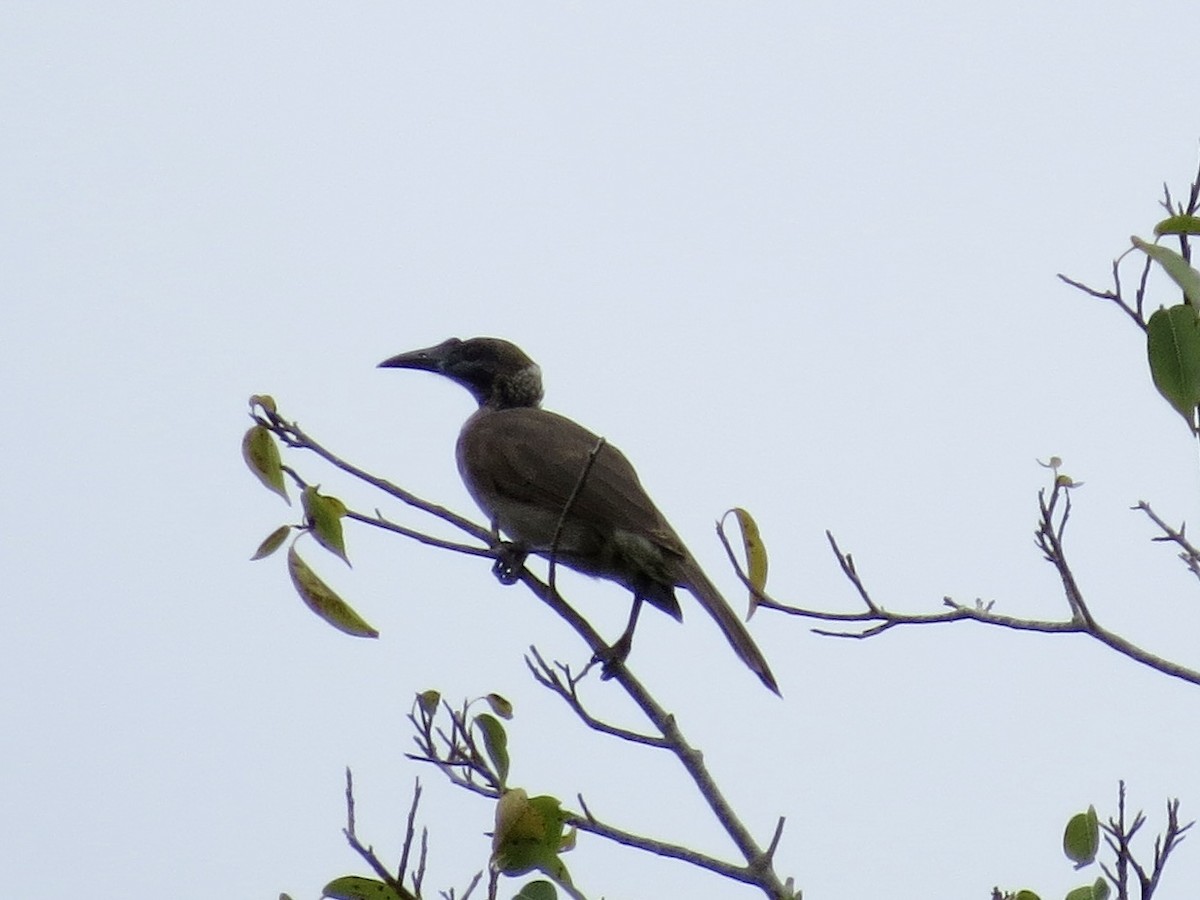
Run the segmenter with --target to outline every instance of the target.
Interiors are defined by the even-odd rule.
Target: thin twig
[[[468,900],[475,888],[480,883],[483,873],[480,869],[474,876],[464,891],[461,900]]]
[[[748,867],[729,863],[683,846],[646,837],[604,823],[595,817],[581,796],[577,796],[582,813],[566,813],[565,818],[566,823],[583,831],[611,840],[622,845],[664,857],[681,860],[741,883],[758,884],[756,873],[751,871]]]
[[[1164,832],[1155,838],[1153,849],[1153,865],[1149,870],[1135,856],[1132,847],[1134,837],[1147,820],[1140,810],[1129,824],[1126,820],[1126,785],[1123,780],[1119,784],[1118,813],[1101,826],[1105,836],[1105,842],[1115,855],[1115,870],[1102,863],[1103,871],[1116,888],[1118,900],[1129,900],[1129,875],[1131,871],[1136,876],[1141,900],[1150,900],[1158,888],[1169,856],[1184,838],[1187,831],[1193,827],[1194,821],[1181,826],[1178,817],[1179,799],[1167,800],[1167,826]]]
[[[1137,306],[1132,306],[1125,301],[1121,294],[1118,267],[1118,262],[1113,262],[1113,278],[1116,289],[1101,291],[1060,273],[1056,276],[1063,282],[1096,298],[1113,302],[1124,312],[1144,331],[1148,327],[1142,312],[1141,292],[1139,292]]]
[[[347,826],[343,829],[343,833],[352,849],[371,867],[378,877],[390,887],[404,900],[414,900],[413,895],[404,888],[400,880],[392,874],[377,856],[371,846],[362,844],[356,835],[355,810],[351,769],[346,768],[346,786],[345,793],[347,809]]]
[[[566,520],[576,501],[590,473],[599,453],[605,445],[607,440],[603,437],[599,437],[596,444],[589,453],[587,459],[565,504],[559,515],[549,550],[548,563],[548,584],[551,591],[556,591],[557,555],[561,538]]]
[[[413,799],[410,806],[406,824],[405,836],[402,848],[401,858],[397,870],[401,878],[408,869],[409,858],[415,831],[415,821],[422,791],[419,778],[414,783]]]
[[[421,752],[417,754],[406,754],[407,758],[433,765],[443,772],[452,783],[491,799],[497,799],[501,790],[501,779],[478,749],[471,729],[466,720],[469,704],[464,703],[462,711],[456,711],[443,700],[440,707],[446,711],[451,725],[449,734],[436,725],[436,716],[418,702],[416,711],[409,713],[408,718],[415,728],[414,741]]]
[[[1152,539],[1159,542],[1172,542],[1178,545],[1181,549],[1179,557],[1193,574],[1200,580],[1200,551],[1185,536],[1186,524],[1182,524],[1178,529],[1173,528],[1157,515],[1146,501],[1140,501],[1132,508],[1145,513],[1163,532],[1163,536]]]
[[[376,509],[373,517],[353,510],[347,510],[344,516],[358,522],[392,532],[430,546],[469,555],[495,557],[496,552],[492,542],[486,547],[465,544],[440,538],[393,522]],[[312,485],[293,468],[283,464],[282,471],[289,476],[299,489],[303,490]],[[263,420],[256,420],[263,424]]]
[[[374,515],[370,516],[350,510],[346,513],[346,517],[370,526],[386,530],[426,545],[467,555],[495,557],[495,550],[491,547],[480,547],[447,540],[395,523],[388,519],[377,509]]]
[[[585,707],[576,689],[576,681],[569,678],[563,678],[545,661],[536,648],[531,646],[532,659],[527,654],[525,662],[535,680],[562,698],[581,721],[591,729],[628,742],[660,748],[667,748],[661,737],[641,733],[610,724],[593,716]]]
[[[423,499],[391,482],[373,475],[336,455],[317,442],[301,429],[298,423],[285,420],[276,413],[258,407],[254,419],[270,429],[287,446],[312,452],[336,468],[384,492],[405,504],[432,515],[484,542],[489,542],[491,536],[489,531],[476,523],[444,507]]]
[[[855,612],[838,612],[790,605],[780,602],[751,583],[719,522],[716,530],[736,575],[755,596],[759,606],[786,614],[822,622],[856,623],[865,626],[851,632],[814,628],[814,632],[825,636],[862,639],[873,637],[900,625],[926,625],[969,620],[1013,630],[1047,633],[1081,633],[1089,636],[1119,653],[1166,675],[1200,685],[1200,672],[1149,652],[1100,624],[1090,610],[1066,557],[1064,546],[1065,527],[1071,513],[1070,484],[1058,483],[1057,478],[1048,498],[1044,491],[1039,493],[1039,519],[1035,534],[1035,540],[1044,557],[1056,570],[1072,615],[1068,620],[1041,620],[1010,616],[995,612],[991,603],[961,604],[946,596],[942,602],[950,611],[939,613],[911,614],[889,611],[873,599],[861,577],[851,554],[842,550],[831,533],[825,533],[841,569],[865,608]]]

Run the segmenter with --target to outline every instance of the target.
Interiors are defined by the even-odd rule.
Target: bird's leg
[[[602,662],[602,678],[607,679],[612,677],[616,666],[624,663],[632,648],[633,635],[643,602],[643,596],[639,593],[635,593],[629,619],[626,628],[616,642],[604,650],[596,654],[596,658]]]
[[[499,541],[497,545],[497,556],[493,566],[493,573],[502,584],[509,585],[517,582],[524,567],[524,563],[528,555],[528,551],[521,545],[513,542]]]

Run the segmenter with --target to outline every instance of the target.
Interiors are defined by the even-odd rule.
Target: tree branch
[[[717,532],[735,572],[746,587],[754,593],[760,606],[790,615],[822,622],[856,623],[865,627],[851,631],[813,628],[813,632],[826,636],[862,639],[874,637],[892,628],[905,625],[926,625],[969,620],[988,625],[1023,631],[1085,634],[1123,655],[1164,674],[1195,684],[1200,684],[1200,672],[1152,653],[1105,627],[1092,614],[1066,557],[1064,546],[1065,529],[1071,512],[1069,492],[1079,486],[1057,474],[1048,498],[1044,490],[1039,493],[1039,519],[1035,534],[1035,542],[1048,562],[1055,568],[1072,615],[1068,620],[1038,620],[1005,615],[993,611],[993,604],[978,600],[972,605],[961,604],[948,597],[943,598],[943,604],[951,609],[940,613],[910,614],[893,612],[874,600],[859,574],[852,554],[842,551],[831,533],[826,534],[840,568],[855,590],[865,609],[855,612],[837,612],[790,605],[777,600],[751,583],[720,523]],[[1152,516],[1168,534],[1168,539],[1177,542],[1164,522]]]

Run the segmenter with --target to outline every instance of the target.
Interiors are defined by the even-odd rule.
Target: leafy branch
[[[875,600],[859,572],[854,556],[842,549],[831,532],[825,534],[839,567],[863,606],[852,613],[788,604],[765,593],[762,577],[744,569],[720,521],[716,530],[733,567],[759,606],[825,624],[812,630],[826,636],[862,639],[875,637],[895,627],[971,621],[1012,630],[1086,635],[1127,657],[1173,678],[1200,685],[1200,670],[1168,659],[1144,649],[1103,625],[1091,608],[1066,553],[1066,533],[1072,510],[1072,493],[1082,485],[1060,472],[1061,461],[1054,457],[1045,465],[1054,472],[1051,486],[1038,492],[1038,517],[1033,539],[1043,558],[1055,569],[1069,615],[1061,619],[1036,619],[1006,615],[996,610],[994,602],[963,603],[944,596],[943,611],[917,614],[894,612]],[[1062,275],[1058,278],[1089,295],[1115,304],[1145,333],[1150,371],[1161,394],[1186,421],[1192,433],[1200,437],[1197,415],[1200,393],[1200,273],[1190,267],[1192,235],[1200,235],[1200,171],[1181,200],[1175,201],[1166,185],[1161,204],[1169,216],[1154,226],[1155,237],[1177,237],[1180,252],[1133,237],[1132,246],[1146,256],[1132,298],[1125,292],[1120,269],[1130,250],[1112,263],[1113,287],[1102,291]],[[1132,507],[1146,515],[1162,533],[1152,540],[1175,544],[1186,567],[1200,580],[1200,551],[1186,538],[1186,526],[1172,527],[1144,500]],[[1146,317],[1147,283],[1151,267],[1157,262],[1181,290],[1184,302]]]
[[[251,398],[252,427],[243,448],[254,442],[260,451],[245,456],[263,483],[286,498],[284,475],[307,497],[303,521],[276,529],[255,556],[267,556],[281,545],[290,531],[312,535],[323,547],[346,559],[340,523],[344,518],[443,550],[492,559],[494,573],[503,583],[521,583],[577,633],[596,660],[604,660],[603,677],[616,683],[640,710],[648,726],[645,734],[603,722],[586,711],[576,687],[594,667],[590,664],[576,677],[562,664],[547,665],[535,647],[531,649],[530,667],[537,681],[560,697],[586,726],[604,735],[670,752],[689,777],[743,861],[737,864],[702,855],[671,843],[643,837],[597,819],[580,799],[581,812],[563,812],[563,822],[586,832],[644,851],[684,861],[754,887],[773,900],[792,900],[799,893],[775,872],[774,858],[785,821],[781,818],[766,848],[762,846],[736,814],[706,764],[702,753],[687,738],[673,715],[669,714],[595,629],[561,595],[553,584],[554,557],[546,581],[531,571],[492,530],[356,466],[324,447],[293,421],[282,418],[272,397],[260,395]],[[440,704],[427,708],[419,702],[411,717],[420,753],[413,758],[437,766],[454,784],[502,803],[510,792],[488,751],[480,752],[465,705],[460,711],[440,706],[450,724],[436,727],[433,716]],[[371,514],[349,509],[340,500],[323,495],[276,451],[263,450],[265,434],[288,450],[312,453],[334,468],[379,490],[390,497],[462,532],[472,543],[448,539],[391,520],[377,509]],[[300,560],[293,545],[288,554],[295,585],[309,607],[342,630],[374,637],[374,631],[354,630],[362,619]],[[300,565],[308,577],[296,577]],[[600,442],[589,461],[604,447]]]
[[[1138,884],[1138,900],[1152,900],[1170,855],[1178,846],[1194,822],[1181,825],[1178,818],[1179,800],[1167,800],[1167,826],[1164,832],[1155,838],[1153,846],[1153,861],[1149,868],[1138,859],[1133,849],[1133,839],[1146,821],[1142,812],[1137,813],[1132,822],[1126,822],[1126,784],[1121,780],[1118,793],[1118,813],[1106,822],[1101,822],[1094,807],[1072,816],[1065,826],[1062,843],[1063,854],[1074,864],[1075,870],[1082,870],[1096,863],[1101,847],[1101,836],[1113,859],[1099,864],[1104,876],[1071,891],[1066,896],[1066,900],[1134,900],[1130,887],[1131,880]],[[992,900],[1040,900],[1039,896],[1031,890],[1003,891],[997,887],[992,890]]]

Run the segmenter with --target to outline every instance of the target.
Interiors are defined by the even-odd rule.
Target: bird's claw
[[[631,650],[632,644],[632,634],[625,634],[612,645],[596,652],[593,659],[601,664],[601,680],[611,679],[623,665]]]
[[[520,580],[520,575],[524,567],[524,563],[528,553],[515,544],[507,542],[501,542],[498,547],[496,559],[493,565],[493,573],[502,584],[511,585]]]

